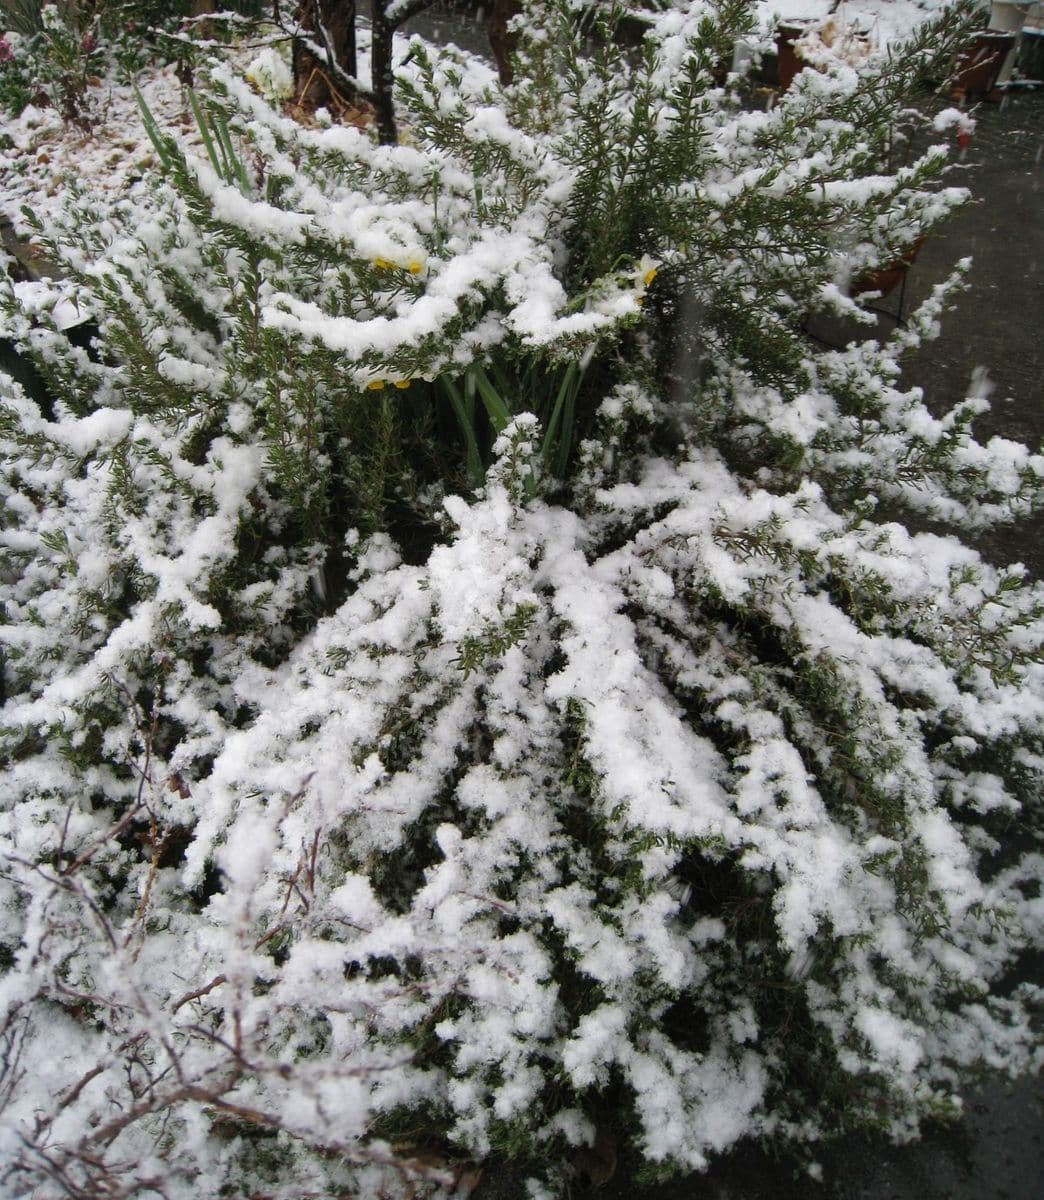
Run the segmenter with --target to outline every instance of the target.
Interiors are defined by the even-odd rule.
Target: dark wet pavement
[[[610,1178],[595,1188],[582,1176],[574,1181],[568,1200],[1040,1200],[1044,1195],[1044,1081],[1037,1079],[990,1083],[966,1096],[963,1120],[953,1125],[927,1127],[918,1142],[897,1146],[881,1138],[850,1136],[823,1148],[816,1156],[820,1174],[818,1180],[788,1158],[771,1156],[755,1146],[744,1144],[711,1165],[710,1170],[653,1186],[640,1186],[633,1177],[636,1161],[622,1160]],[[485,1164],[482,1179],[471,1200],[523,1200],[525,1171],[495,1159]]]
[[[1044,434],[1044,88],[1037,92],[1013,93],[1002,106],[981,105],[973,111],[978,124],[960,171],[952,179],[970,188],[974,199],[927,240],[908,277],[907,300],[915,302],[946,275],[954,261],[969,254],[973,259],[968,291],[958,299],[957,308],[944,319],[942,337],[920,349],[907,366],[906,380],[921,385],[932,404],[952,402],[966,393],[973,369],[985,366],[993,385],[991,410],[975,426],[980,438],[1001,435],[1040,449]],[[1044,578],[1044,519],[1040,516],[988,536],[981,548],[994,560],[1023,561],[1037,578]]]
[[[1022,1080],[1012,1087],[996,1082],[968,1096],[964,1119],[956,1126],[928,1128],[918,1142],[898,1147],[879,1139],[849,1137],[823,1150],[818,1159],[823,1174],[819,1181],[784,1159],[774,1159],[753,1148],[742,1147],[713,1165],[708,1172],[647,1189],[635,1185],[624,1170],[598,1190],[578,1186],[573,1198],[589,1197],[593,1200],[1040,1200],[1044,1192],[1044,1084],[1039,1080]],[[504,1189],[492,1167],[474,1200],[514,1200],[520,1193]]]

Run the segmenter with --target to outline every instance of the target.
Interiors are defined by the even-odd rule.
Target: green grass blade
[[[157,154],[165,170],[171,170],[174,164],[172,160],[167,142],[159,127],[153,114],[138,87],[134,84],[133,91],[142,119],[145,131]]]
[[[558,442],[554,468],[555,475],[559,478],[564,478],[572,443],[575,413],[575,409],[578,386],[571,386],[566,392],[562,417],[562,427]]]
[[[473,376],[470,372],[465,374],[463,384],[463,391],[464,407],[467,418],[472,427],[475,428],[476,399],[476,384]]]
[[[207,118],[203,112],[193,88],[187,89],[190,102],[196,122],[200,132],[207,154],[216,173],[220,178],[224,178],[224,173],[218,158],[208,126]]]
[[[226,166],[228,183],[237,182],[242,192],[247,195],[250,187],[244,164],[234,148],[227,122],[220,112],[211,109],[211,117],[212,125],[218,136]]]
[[[467,472],[472,486],[479,487],[484,479],[481,459],[473,425],[473,420],[469,419],[466,403],[455,383],[448,376],[441,376],[439,380],[449,399],[465,439]]]
[[[492,376],[494,385],[498,390],[501,396],[511,395],[514,389],[518,395],[517,390],[513,388],[505,370],[502,366],[496,359],[492,359],[489,364],[489,371]]]
[[[474,381],[495,430],[499,433],[510,423],[511,413],[504,401],[479,364],[473,364],[468,371]]]
[[[577,362],[570,362],[563,376],[545,433],[541,449],[541,457],[545,463],[549,461],[556,432],[567,398],[571,393],[575,394],[578,383],[579,368]]]

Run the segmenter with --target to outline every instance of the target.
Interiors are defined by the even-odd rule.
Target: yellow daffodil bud
[[[648,255],[643,255],[637,264],[634,278],[641,281],[642,286],[648,287],[656,277],[658,273],[659,262]]]
[[[373,260],[374,267],[380,270],[385,270],[390,269],[395,265],[391,261],[382,257],[378,257]]]
[[[411,275],[418,275],[423,269],[424,264],[417,260],[411,260],[408,264],[407,269]]]
[[[394,387],[401,390],[408,389],[411,385],[411,380],[407,377],[402,379],[398,379],[394,381]]]
[[[383,390],[385,386],[385,381],[378,379],[370,381],[366,385],[366,389],[369,390],[376,391]]]

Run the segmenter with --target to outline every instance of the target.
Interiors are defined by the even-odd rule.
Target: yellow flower
[[[416,259],[408,260],[405,264],[380,256],[373,259],[373,266],[379,270],[406,270],[412,275],[416,276],[424,270],[424,261]]]
[[[408,378],[393,380],[393,386],[398,389],[402,390],[407,389],[411,386],[411,380]]]
[[[376,379],[366,383],[366,389],[376,391],[383,390],[385,386],[385,381],[380,379]]]
[[[659,263],[648,255],[643,255],[637,264],[635,278],[641,280],[642,286],[648,287],[657,276]]]

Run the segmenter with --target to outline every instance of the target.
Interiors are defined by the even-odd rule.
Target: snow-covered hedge
[[[746,1134],[798,1145],[861,1125],[908,1137],[923,1115],[953,1111],[960,1082],[981,1067],[1015,1073],[1034,1064],[1033,988],[1009,984],[1010,967],[1041,936],[1040,859],[1032,840],[1043,767],[1042,590],[943,533],[909,532],[897,515],[967,530],[1026,511],[1039,499],[1044,462],[1013,443],[974,441],[977,395],[936,412],[897,379],[900,354],[932,330],[956,280],[939,290],[893,339],[826,351],[801,332],[816,310],[857,312],[847,282],[895,255],[962,198],[933,184],[945,156],[938,147],[892,170],[890,131],[918,78],[945,63],[962,14],[948,14],[905,48],[804,73],[771,111],[758,110],[723,67],[736,35],[751,36],[743,3],[679,5],[658,18],[642,55],[573,50],[567,10],[535,6],[522,40],[519,82],[503,93],[480,64],[415,43],[402,80],[403,146],[380,148],[355,128],[297,128],[220,66],[201,110],[213,157],[201,162],[160,141],[167,172],[114,206],[73,191],[63,225],[47,231],[67,273],[50,288],[9,288],[4,325],[48,382],[45,398],[0,380],[0,641],[3,651],[0,979],[0,1185],[8,1195],[373,1195],[439,1136],[468,1156],[502,1150],[553,1165],[608,1124],[658,1169],[696,1168]],[[59,331],[71,306],[98,326],[92,345]]]

